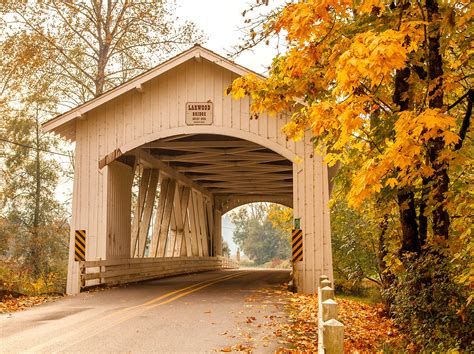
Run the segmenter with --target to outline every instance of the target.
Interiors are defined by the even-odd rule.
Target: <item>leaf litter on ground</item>
[[[256,303],[253,308],[258,309],[258,303],[266,302],[285,306],[284,312],[286,316],[275,314],[268,314],[261,316],[262,326],[257,327],[270,329],[270,333],[261,337],[252,338],[255,346],[249,344],[249,334],[240,328],[236,337],[240,343],[220,349],[223,351],[234,351],[251,352],[259,346],[259,341],[265,347],[272,342],[280,346],[276,353],[316,353],[318,340],[317,320],[318,306],[317,295],[294,294],[282,288],[277,290],[273,289],[261,289],[249,297],[246,302]],[[339,320],[345,325],[344,346],[345,352],[352,353],[382,352],[385,347],[396,351],[401,349],[400,344],[403,338],[392,321],[386,314],[382,304],[371,305],[354,300],[335,298],[339,305]],[[246,313],[242,319],[241,325],[251,326],[255,327],[255,313]]]
[[[56,300],[62,297],[62,295],[54,294],[56,295],[41,295],[33,296],[21,295],[17,297],[11,296],[5,296],[0,302],[0,313],[11,313],[24,310],[24,309],[39,305],[47,302],[51,302]]]

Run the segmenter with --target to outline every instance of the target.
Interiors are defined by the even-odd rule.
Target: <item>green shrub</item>
[[[434,352],[444,352],[450,350],[459,350],[470,352],[474,349],[473,344],[472,330],[474,326],[473,317],[474,313],[472,303],[467,305],[467,300],[470,290],[455,282],[454,277],[450,270],[450,264],[448,260],[435,254],[422,255],[417,260],[407,261],[406,271],[401,274],[396,282],[389,291],[392,300],[391,311],[395,321],[406,334],[408,339],[416,345],[419,350]]]

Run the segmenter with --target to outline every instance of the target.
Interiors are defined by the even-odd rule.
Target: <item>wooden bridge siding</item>
[[[107,205],[107,232],[106,259],[122,259],[130,256],[130,249],[131,245],[130,241],[131,227],[131,191],[133,180],[133,169],[126,165],[115,161],[108,165],[107,176],[108,174],[107,189],[108,202]]]
[[[84,120],[78,120],[76,128],[76,173],[74,193],[72,229],[84,229],[88,230],[87,249],[87,259],[107,258],[106,229],[107,214],[106,209],[107,200],[108,166],[99,171],[98,164],[99,160],[116,149],[126,146],[140,145],[152,139],[153,135],[173,128],[186,127],[184,120],[184,103],[192,101],[206,101],[210,98],[214,103],[214,127],[222,127],[223,134],[230,129],[245,131],[256,137],[268,139],[294,154],[303,157],[303,163],[296,164],[294,175],[295,190],[294,201],[295,215],[301,217],[305,236],[305,260],[300,273],[306,273],[306,278],[317,279],[320,272],[332,273],[329,257],[323,255],[330,255],[329,222],[324,212],[325,207],[318,206],[322,199],[326,204],[327,196],[321,191],[327,189],[321,179],[326,173],[326,167],[321,165],[321,159],[315,154],[313,158],[308,157],[313,153],[312,145],[307,138],[305,142],[286,141],[280,130],[287,120],[286,116],[269,117],[263,114],[259,119],[249,119],[249,99],[234,100],[224,94],[224,90],[237,76],[222,68],[214,65],[203,59],[199,62],[195,60],[189,61],[143,85],[143,92],[131,91],[89,112]],[[304,292],[313,292],[316,286],[306,279]],[[115,235],[115,243],[122,236]],[[305,191],[301,187],[307,182]]]
[[[186,127],[184,110],[186,102],[196,102],[212,100],[214,104],[214,121],[213,126],[229,128],[245,131],[272,140],[286,149],[294,151],[294,142],[286,140],[280,131],[288,119],[281,115],[268,117],[265,113],[258,119],[249,119],[249,99],[236,100],[224,95],[224,91],[237,76],[204,60],[199,63],[193,60],[185,63],[178,67],[143,85],[143,92],[132,91],[103,105],[87,114],[87,121],[99,120],[104,127],[104,142],[100,147],[101,157],[117,149],[130,144],[137,140],[142,141],[149,135],[170,129],[182,127]]]
[[[323,158],[313,150],[310,134],[306,134],[303,140],[296,144],[296,154],[302,158],[302,162],[294,164],[293,175],[293,203],[294,215],[301,218],[301,227],[303,231],[303,242],[304,246],[303,257],[303,262],[296,262],[297,268],[296,272],[297,284],[304,284],[303,291],[307,293],[313,293],[317,290],[319,275],[328,274],[332,278],[331,242],[330,235],[328,197],[327,167],[323,163]]]

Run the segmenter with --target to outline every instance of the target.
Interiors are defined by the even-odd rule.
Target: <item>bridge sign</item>
[[[186,125],[211,125],[213,122],[213,102],[187,102],[186,105]]]

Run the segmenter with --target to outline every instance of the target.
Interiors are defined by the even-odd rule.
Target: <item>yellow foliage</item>
[[[284,231],[289,235],[291,235],[291,230],[293,227],[293,208],[286,207],[276,204],[270,204],[268,211],[268,218],[271,222],[274,227]]]
[[[439,170],[462,171],[470,157],[465,154],[468,147],[458,150],[461,140],[460,131],[467,100],[450,107],[473,86],[471,29],[472,13],[471,2],[439,2],[441,19],[429,20],[423,7],[427,4],[405,3],[404,8],[384,0],[364,0],[355,3],[347,0],[309,0],[288,3],[266,26],[267,36],[278,35],[285,38],[289,50],[274,59],[268,78],[245,77],[234,82],[231,88],[232,97],[239,98],[245,91],[252,99],[251,108],[254,113],[292,111],[292,115],[282,130],[289,139],[300,140],[310,135],[320,151],[324,151],[326,164],[333,165],[340,161],[347,165],[356,166],[347,184],[347,201],[351,206],[361,208],[373,199],[396,200],[398,191],[408,188],[418,194],[426,188],[427,216],[441,206],[449,208],[456,197],[449,193],[444,195],[442,204],[432,196],[438,188],[426,187],[426,182],[435,183]],[[439,28],[441,54],[443,74],[432,80],[428,73],[431,60],[427,44]],[[442,93],[444,106],[432,102]],[[472,145],[467,137],[463,145]]]

